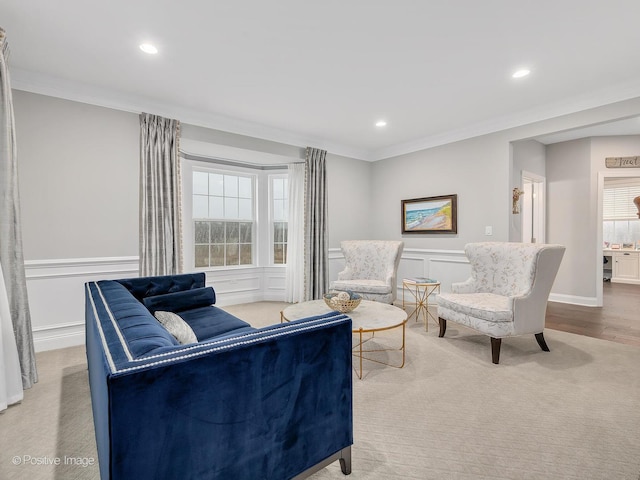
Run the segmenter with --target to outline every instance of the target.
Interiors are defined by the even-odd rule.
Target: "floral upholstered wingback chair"
[[[465,251],[471,266],[471,278],[464,282],[451,284],[451,293],[443,293],[438,296],[438,312],[440,328],[439,336],[443,337],[446,331],[447,321],[452,321],[472,328],[491,337],[492,357],[493,364],[499,363],[501,340],[505,337],[528,334],[534,334],[542,350],[549,351],[543,336],[547,301],[566,247],[559,245],[487,242],[466,244]]]
[[[403,241],[361,240],[341,241],[341,248],[346,262],[345,269],[338,273],[338,280],[331,282],[330,289],[336,291],[351,291],[360,295],[363,299],[377,301],[391,304],[396,299],[397,279],[397,271],[404,245]]]

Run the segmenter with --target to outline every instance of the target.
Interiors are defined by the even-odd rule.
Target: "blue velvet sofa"
[[[101,479],[105,480],[182,479],[278,479],[303,478],[338,459],[345,475],[351,472],[352,413],[351,320],[338,312],[258,329],[212,305],[202,304],[216,299],[213,289],[205,287],[205,273],[99,281],[86,283],[86,344],[92,405]],[[195,343],[180,344],[151,313],[159,308],[172,310],[190,325],[197,338]]]

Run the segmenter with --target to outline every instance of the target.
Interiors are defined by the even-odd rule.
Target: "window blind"
[[[628,185],[626,186],[613,186],[609,187],[605,186],[603,197],[603,220],[638,220],[638,211],[633,201],[634,198],[640,196],[640,185]]]

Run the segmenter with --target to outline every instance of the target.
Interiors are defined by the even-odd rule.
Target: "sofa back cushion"
[[[115,280],[127,288],[135,298],[142,302],[145,297],[153,296],[205,287],[205,273],[203,272],[185,274],[147,277],[143,277]]]

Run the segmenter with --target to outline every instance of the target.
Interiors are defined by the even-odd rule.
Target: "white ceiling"
[[[638,60],[640,4],[637,0],[540,0],[534,1],[478,0],[326,0],[313,2],[301,0],[184,0],[180,2],[161,0],[1,0],[0,25],[6,30],[11,52],[9,63],[13,87],[133,111],[144,111],[174,117],[181,121],[273,140],[325,148],[334,153],[372,160],[634,97],[640,96],[640,64]],[[148,57],[137,48],[141,42],[153,42],[161,53]],[[533,71],[529,76],[515,81],[510,74],[523,66]],[[373,125],[381,118],[389,124],[382,130]]]

